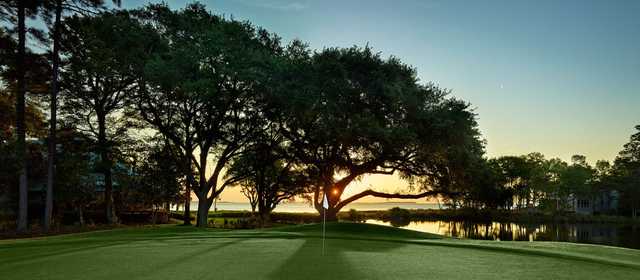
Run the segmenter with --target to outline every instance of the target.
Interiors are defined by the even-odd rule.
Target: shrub
[[[411,213],[409,210],[400,208],[398,207],[394,207],[388,211],[390,222],[392,226],[397,227],[405,226],[409,224],[411,220]]]
[[[354,209],[350,209],[346,217],[346,221],[347,220],[355,222],[362,222],[365,220],[364,215],[363,215],[356,210]]]

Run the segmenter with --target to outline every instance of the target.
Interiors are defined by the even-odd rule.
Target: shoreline
[[[609,215],[588,215],[572,213],[560,213],[552,214],[550,213],[498,210],[458,209],[454,210],[450,209],[407,209],[401,208],[404,213],[402,219],[407,219],[411,221],[432,221],[437,220],[478,222],[523,223],[605,223],[628,224],[640,224],[640,219],[634,219],[630,217]],[[386,221],[393,218],[389,210],[367,210],[351,212],[351,210],[343,210],[338,213],[339,220],[358,220],[373,219]],[[272,218],[279,220],[288,220],[310,222],[319,220],[320,216],[317,212],[278,212],[276,211],[272,213]],[[230,218],[236,218],[251,217],[251,211],[220,210],[209,212],[209,217]],[[183,213],[179,211],[176,212],[172,211],[172,213]],[[192,211],[192,215],[195,215],[195,211]]]

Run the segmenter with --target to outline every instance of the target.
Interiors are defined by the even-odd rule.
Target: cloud
[[[240,2],[245,5],[250,6],[275,10],[282,11],[298,11],[306,9],[308,5],[306,2],[281,0],[262,0],[264,1],[257,0],[251,1],[253,0],[241,0]]]

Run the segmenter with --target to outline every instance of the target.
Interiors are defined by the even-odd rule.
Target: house
[[[568,199],[569,205],[569,210],[579,214],[585,214],[589,215],[598,214],[605,214],[617,211],[619,202],[619,193],[614,190],[605,190],[597,192],[596,194],[587,195],[571,194]]]

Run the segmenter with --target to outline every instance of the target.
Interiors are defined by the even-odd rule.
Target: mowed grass
[[[581,244],[542,242],[504,242],[448,239],[429,234],[368,224],[330,223],[327,227],[324,256],[322,252],[321,225],[290,226],[265,230],[227,230],[172,226],[114,230],[34,239],[0,241],[0,279],[280,279],[532,279],[640,279],[640,250]]]

